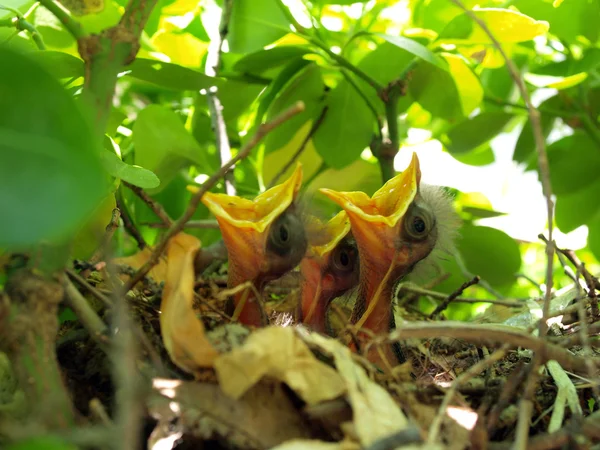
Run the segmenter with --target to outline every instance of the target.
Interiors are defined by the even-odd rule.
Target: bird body
[[[439,226],[435,209],[447,210],[448,199],[433,189],[424,189],[425,195],[420,191],[420,171],[418,158],[414,155],[406,170],[391,179],[370,198],[362,192],[339,192],[326,189],[320,190],[345,210],[349,216],[352,232],[358,245],[360,264],[359,285],[351,319],[364,338],[387,335],[390,329],[396,327],[392,307],[393,288],[398,281],[412,271],[416,264],[431,255],[437,243],[448,241],[447,235],[440,239],[440,231],[447,232],[446,226]],[[381,348],[371,346],[367,353],[368,359],[386,368],[404,360],[398,345],[394,347],[388,345]]]
[[[302,278],[300,287],[301,295],[297,316],[299,320],[315,331],[322,333],[328,333],[327,320],[327,311],[331,300],[352,288],[358,283],[358,252],[355,242],[350,233],[350,223],[346,213],[342,211],[325,224],[314,217],[306,221],[307,233],[309,241],[309,248],[307,254],[301,262],[300,267]]]
[[[206,193],[203,197],[202,201],[216,217],[227,249],[229,262],[228,287],[235,287],[249,281],[254,287],[238,291],[227,305],[227,312],[235,319],[246,325],[263,326],[268,323],[268,318],[254,292],[260,292],[268,281],[278,278],[296,266],[306,252],[307,243],[303,225],[296,211],[295,204],[302,180],[302,165],[298,165],[291,177],[280,185],[274,186],[252,200],[222,194]]]

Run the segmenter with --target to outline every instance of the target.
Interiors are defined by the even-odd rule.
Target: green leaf
[[[594,218],[587,223],[588,228],[589,232],[588,237],[588,246],[591,251],[598,261],[600,258],[600,216],[598,213]]]
[[[291,31],[290,24],[286,17],[280,8],[277,0],[236,0],[232,5],[228,39],[230,51],[236,53],[248,53],[258,50],[282,37]]]
[[[301,57],[312,52],[308,47],[288,45],[284,45],[264,50],[260,50],[246,55],[236,62],[233,68],[236,71],[244,73],[261,73],[269,69],[283,65],[294,59]]]
[[[455,154],[468,152],[489,141],[502,131],[507,124],[514,116],[511,114],[499,111],[493,112],[483,112],[456,125],[447,132],[447,140],[446,147],[450,153]]]
[[[449,71],[447,62],[437,54],[434,53],[426,47],[412,39],[401,36],[392,36],[380,33],[375,34],[388,42],[396,46],[429,63],[434,65],[443,70]]]
[[[476,218],[489,218],[505,216],[507,213],[500,212],[489,209],[471,206],[465,206],[461,208],[463,212],[471,215]]]
[[[531,122],[528,118],[522,129],[514,149],[513,160],[520,163],[525,163],[534,158],[536,151],[535,141],[531,124]],[[547,138],[553,128],[556,118],[554,115],[548,114],[544,114],[542,111],[540,121],[544,138]],[[541,103],[537,110],[543,111],[544,108],[551,108],[555,109],[560,108],[562,102],[558,96],[554,96]]]
[[[479,79],[473,72],[462,57],[453,54],[445,53],[443,55],[449,66],[451,74],[457,89],[463,114],[466,116],[470,115],[481,103],[484,95],[483,88]]]
[[[589,186],[597,177],[600,172],[600,150],[596,144],[586,133],[581,132],[577,132],[572,135],[564,137],[548,146],[547,150],[550,169],[550,176],[553,192],[557,195],[568,194]]]
[[[457,118],[463,117],[463,113],[457,87],[451,74],[437,67],[422,62],[417,65],[412,75],[409,87],[409,91],[411,95],[420,105],[434,116],[448,120],[453,120]]]
[[[350,83],[345,78],[330,92],[326,103],[328,108],[323,121],[313,137],[315,147],[327,165],[336,169],[341,169],[359,158],[363,150],[368,147],[374,134],[374,117],[364,100]]]
[[[195,90],[208,89],[214,86],[219,86],[223,84],[223,80],[216,78],[210,77],[198,71],[183,67],[179,65],[149,59],[137,58],[128,68],[128,76],[144,81],[156,84],[162,87],[175,90]]]
[[[472,11],[478,19],[484,22],[495,38],[501,43],[517,43],[531,40],[548,32],[549,24],[544,21],[538,21],[522,13],[508,9],[492,8],[480,8]],[[451,21],[440,35],[438,43],[464,44],[492,44],[488,34],[465,13],[464,13]]]
[[[146,189],[150,189],[158,187],[160,185],[160,181],[154,173],[148,170],[138,166],[128,164],[122,161],[115,153],[108,151],[104,151],[101,155],[104,167],[110,175],[123,180],[133,185]]]
[[[468,165],[477,166],[483,166],[491,164],[495,161],[495,157],[494,153],[489,144],[486,144],[465,153],[455,153],[451,155],[458,161]]]
[[[43,437],[37,437],[21,440],[20,442],[9,444],[6,450],[42,450],[40,449],[49,450],[77,450],[77,446],[64,441],[57,437],[53,436],[47,436]]]
[[[321,111],[322,103],[325,87],[322,79],[321,70],[316,64],[312,63],[299,73],[280,93],[269,109],[266,120],[270,120],[300,100],[304,102],[306,107],[305,111],[295,116],[278,127],[270,133],[265,140],[265,154],[278,150],[285,146],[296,133],[308,120],[314,120]]]
[[[208,172],[214,169],[208,165],[202,149],[196,140],[186,129],[179,116],[167,108],[157,105],[150,105],[139,113],[138,117],[133,127],[133,142],[135,149],[135,164],[145,168],[155,173],[161,181],[160,189],[170,182],[179,170],[193,163],[202,169]]]
[[[84,73],[84,62],[79,58],[64,52],[47,50],[33,52],[32,55],[44,68],[47,71],[56,78],[64,78],[81,77]]]
[[[58,81],[46,72],[41,66],[28,56],[0,47],[0,59],[10,70],[0,70],[0,199],[0,209],[3,213],[3,219],[0,223],[0,247],[14,249],[34,244],[44,239],[58,239],[68,236],[107,193],[108,179],[100,164],[99,153],[101,149],[90,124],[72,97],[67,94]]]
[[[505,286],[515,281],[515,274],[519,271],[521,264],[521,256],[518,245],[515,240],[500,230],[489,227],[469,225],[464,225],[461,231],[461,237],[458,242],[458,248],[469,271],[480,276],[495,287]]]
[[[600,198],[600,179],[595,178],[591,184],[584,188],[569,194],[557,196],[556,205],[556,223],[562,232],[568,233],[585,224],[595,216],[597,215],[600,209],[598,203],[598,198]]]

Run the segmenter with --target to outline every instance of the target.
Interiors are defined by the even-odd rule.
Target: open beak
[[[252,200],[223,194],[206,193],[201,200],[215,216],[218,222],[229,257],[229,287],[234,287],[248,281],[254,283],[269,270],[270,265],[266,255],[266,243],[269,227],[293,202],[297,197],[302,182],[302,166],[298,164],[291,177],[282,183],[269,189]],[[262,326],[265,322],[264,313],[257,301],[248,301],[239,309],[239,302],[248,297],[247,292],[241,292],[234,300],[240,322],[250,325]]]
[[[302,295],[301,304],[301,313],[302,321],[314,330],[322,333],[326,332],[326,314],[329,303],[333,298],[349,288],[347,280],[338,278],[330,269],[332,253],[340,243],[350,232],[350,222],[345,211],[341,211],[325,224],[316,218],[307,218],[306,222],[307,234],[309,238],[309,245],[306,257],[302,261],[300,266],[302,275],[301,290]]]
[[[407,258],[407,253],[400,251],[397,247],[402,219],[417,194],[421,174],[417,157],[415,153],[407,169],[390,180],[371,197],[362,192],[339,192],[326,189],[319,190],[342,207],[349,216],[353,235],[356,240],[360,257],[361,283],[367,305],[361,305],[358,318],[353,313],[353,319],[359,327],[365,326],[377,334],[388,331],[390,315],[391,290],[403,267],[407,272],[411,263]]]

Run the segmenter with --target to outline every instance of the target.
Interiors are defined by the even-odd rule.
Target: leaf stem
[[[81,24],[76,20],[59,4],[52,0],[39,0],[40,4],[48,10],[57,18],[76,40],[80,41],[79,40],[84,38],[88,35],[84,30]]]

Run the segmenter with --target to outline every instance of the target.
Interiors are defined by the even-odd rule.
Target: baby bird
[[[392,306],[393,288],[398,281],[412,271],[415,266],[429,256],[434,258],[439,251],[433,252],[436,247],[451,249],[453,230],[457,227],[456,223],[442,223],[438,219],[438,210],[448,220],[448,211],[452,210],[450,201],[440,188],[419,186],[421,176],[418,157],[415,153],[407,169],[390,180],[369,198],[364,192],[339,192],[327,189],[320,190],[345,210],[349,216],[352,232],[358,246],[360,266],[359,284],[351,320],[359,330],[367,330],[371,333],[359,333],[368,340],[369,334],[383,336],[396,326]],[[383,368],[388,368],[405,360],[399,345],[387,346],[379,349],[372,345],[367,352],[367,359]]]
[[[355,242],[350,232],[350,222],[345,211],[341,211],[325,224],[315,217],[307,218],[306,223],[307,234],[309,238],[309,248],[307,254],[300,263],[300,268],[302,279],[300,287],[301,297],[297,314],[297,320],[309,326],[315,332],[331,334],[327,324],[327,311],[331,301],[358,284],[358,250]]]
[[[260,293],[267,282],[278,278],[296,266],[306,253],[307,241],[303,225],[296,208],[296,202],[302,179],[302,169],[299,163],[290,178],[281,184],[269,189],[252,200],[222,194],[206,193],[201,200],[215,216],[218,222],[228,254],[229,265],[228,278],[228,287],[232,288],[249,281],[256,289],[246,288],[236,293],[226,306],[226,312],[242,324],[253,326],[264,326],[268,324],[268,317],[256,296],[255,291]]]

